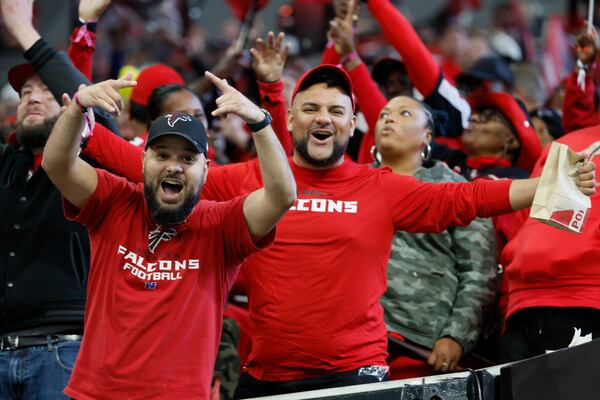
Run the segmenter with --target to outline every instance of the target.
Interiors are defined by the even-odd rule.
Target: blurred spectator
[[[403,62],[399,60],[391,58],[384,58],[379,60],[373,65],[372,72],[373,79],[377,82],[385,96],[389,100],[398,96],[412,96],[412,85],[405,66]]]
[[[556,111],[550,108],[537,108],[531,112],[532,122],[543,148],[548,144],[564,135],[565,133],[562,123],[562,118]]]
[[[511,68],[514,78],[514,88],[513,92],[514,96],[523,101],[526,107],[529,112],[543,105],[546,99],[545,86],[542,77],[541,72],[537,66],[533,64],[513,64]]]
[[[544,354],[549,350],[556,350],[567,347],[573,338],[575,329],[581,329],[581,336],[592,333],[592,338],[600,337],[600,285],[597,260],[600,255],[600,243],[598,238],[600,198],[597,194],[591,197],[592,206],[583,232],[579,235],[555,228],[528,217],[528,213],[519,213],[519,222],[522,226],[517,235],[508,243],[502,254],[502,263],[505,267],[504,279],[508,287],[506,323],[501,349],[501,361],[505,362],[518,360]],[[559,137],[558,142],[566,144],[575,151],[584,151],[593,157],[594,162],[598,163],[598,145],[600,141],[599,126],[594,126]],[[549,148],[545,151],[538,161],[532,175],[539,176],[545,163]]]
[[[456,77],[457,84],[462,93],[466,95],[472,94],[495,92],[510,92],[514,86],[514,76],[507,63],[501,58],[497,56],[486,56],[476,61],[471,67]]]
[[[136,137],[127,139],[133,140],[136,145],[144,147],[147,136],[147,131],[149,123],[151,122],[150,113],[148,109],[148,102],[151,95],[155,89],[161,86],[171,84],[184,84],[183,78],[175,70],[168,66],[163,64],[155,64],[141,70],[137,78],[138,84],[132,89],[129,105],[129,112],[130,118],[129,125]]]

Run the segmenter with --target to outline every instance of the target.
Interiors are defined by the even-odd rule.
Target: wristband
[[[352,61],[359,59],[359,56],[355,49],[353,52],[341,59],[341,64],[344,65]]]
[[[83,19],[79,18],[80,25],[75,36],[74,41],[75,43],[79,43],[83,39],[85,42],[87,47],[93,47],[94,43],[91,36],[91,33],[95,33],[96,29],[96,21],[84,21]]]
[[[260,110],[265,114],[265,118],[260,122],[256,123],[247,123],[248,128],[249,128],[252,133],[256,132],[264,128],[269,125],[272,121],[272,117],[268,111],[262,108]]]
[[[78,107],[79,107],[83,114],[84,113],[85,113],[89,110],[81,104],[79,100],[79,92],[78,92],[74,94],[73,99],[73,100]]]
[[[85,140],[81,142],[84,146],[86,143],[86,141],[92,133],[94,124],[90,115],[94,116],[91,108],[87,108],[82,105],[79,100],[79,94],[78,92],[73,96],[73,100],[78,107],[81,111],[85,122],[85,125],[81,133],[81,137]]]
[[[81,27],[86,26],[88,30],[89,30],[95,33],[96,31],[97,20],[84,20],[83,18],[79,17],[78,19],[78,23],[79,27]]]

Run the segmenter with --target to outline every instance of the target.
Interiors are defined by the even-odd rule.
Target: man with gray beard
[[[29,63],[12,67],[8,74],[9,82],[20,96],[17,112],[17,136],[20,148],[0,144],[0,238],[0,292],[0,398],[43,399],[65,398],[62,392],[68,380],[79,349],[82,331],[89,260],[89,238],[83,225],[66,220],[63,214],[60,194],[41,167],[42,152],[59,113],[60,107],[47,87]]]

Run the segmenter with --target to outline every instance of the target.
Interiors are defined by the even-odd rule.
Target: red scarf
[[[509,160],[500,157],[490,156],[479,156],[475,157],[471,157],[467,158],[467,166],[472,169],[482,170],[494,167],[511,167],[512,165]]]
[[[38,154],[34,154],[33,164],[31,166],[31,172],[34,173],[40,168],[42,163],[43,155],[44,154],[40,153]]]

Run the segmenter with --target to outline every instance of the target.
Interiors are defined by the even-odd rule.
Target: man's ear
[[[351,121],[350,133],[350,137],[353,137],[356,127],[357,122],[357,118],[356,115],[353,115]]]
[[[204,171],[203,184],[205,184],[207,179],[208,173],[209,173],[211,160],[210,159],[206,159],[206,162],[204,166]]]
[[[286,117],[286,123],[288,132],[292,133],[292,129],[293,117],[292,108],[291,108],[289,109],[288,109]]]

